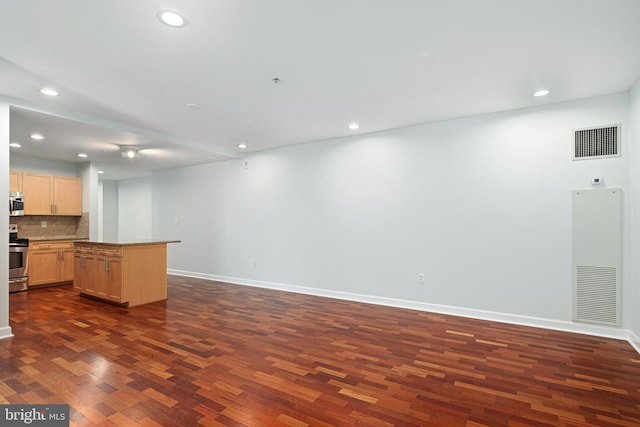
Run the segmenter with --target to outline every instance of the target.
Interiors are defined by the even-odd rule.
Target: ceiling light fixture
[[[138,151],[139,150],[135,147],[122,147],[121,150],[122,156],[125,158],[133,159],[133,158],[137,157]]]
[[[20,148],[21,146],[21,144],[16,142],[12,142],[8,145],[11,147],[16,148]]]
[[[97,173],[100,174],[104,174],[104,171],[100,170],[98,170]]]
[[[45,138],[40,134],[31,134],[30,137],[35,140],[42,140]]]
[[[238,148],[242,149],[246,149],[247,148],[247,144],[243,143],[239,143],[241,144],[238,144]]]
[[[186,106],[187,108],[193,110],[197,110],[201,109],[201,106],[198,104],[193,103],[190,103],[186,104]]]
[[[84,153],[81,153],[77,154],[78,157],[83,158],[87,158],[88,156],[88,155]]]
[[[175,11],[171,10],[162,10],[157,13],[158,19],[163,23],[169,26],[174,28],[178,28],[185,27],[187,23],[186,19],[179,13]]]
[[[359,129],[359,124],[354,122],[350,124],[349,124],[348,128],[351,130],[355,130]]]
[[[52,96],[54,97],[59,95],[59,94],[55,89],[49,88],[42,88],[41,90],[40,88],[40,93],[48,96]]]
[[[546,96],[550,94],[550,90],[544,89],[543,90],[539,90],[533,93],[532,96],[537,97],[541,97]]]

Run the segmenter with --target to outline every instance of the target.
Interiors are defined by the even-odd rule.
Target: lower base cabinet
[[[74,257],[74,273],[73,286],[75,290],[82,292],[92,287],[95,282],[94,275],[95,277],[95,259],[91,256],[86,256],[82,253],[75,252]]]
[[[44,241],[32,242],[29,247],[28,263],[29,279],[28,284],[30,287],[60,283],[69,282],[74,279],[74,244],[69,240],[51,241]]]
[[[118,302],[123,302],[123,298],[122,285],[123,281],[122,272],[122,262],[121,258],[113,257],[99,256],[95,258],[96,264],[96,275],[95,279],[96,287],[95,291],[96,296]]]
[[[167,299],[166,272],[166,243],[156,244],[125,245],[99,244],[84,242],[76,242],[74,260],[74,288],[82,295],[126,306],[134,306]]]

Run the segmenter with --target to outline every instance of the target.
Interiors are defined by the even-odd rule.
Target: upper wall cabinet
[[[70,216],[82,216],[82,182],[80,178],[74,177],[47,175],[27,172],[23,172],[22,184],[23,188],[25,209],[25,215],[47,215]]]
[[[77,177],[54,176],[53,197],[55,215],[80,216],[82,215],[82,179]]]
[[[12,192],[22,192],[23,190],[22,180],[23,178],[23,172],[15,171],[10,171],[9,175],[10,179],[10,187],[9,191]]]

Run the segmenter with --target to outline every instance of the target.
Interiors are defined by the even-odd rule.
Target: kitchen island
[[[179,241],[117,241],[113,242],[84,240],[74,241],[74,263],[73,286],[82,296],[107,302],[125,307],[131,307],[167,299],[167,261],[166,248],[168,243],[179,243]]]

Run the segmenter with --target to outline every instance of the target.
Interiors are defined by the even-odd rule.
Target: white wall
[[[152,202],[151,177],[145,177],[143,178],[133,179],[118,181],[117,194],[118,218],[117,222],[118,230],[118,238],[121,240],[147,240],[152,238]]]
[[[77,167],[75,163],[72,163],[20,155],[17,149],[12,151],[10,162],[11,170],[23,171],[37,173],[66,176],[78,176]]]
[[[9,191],[9,163],[10,151],[9,147],[10,139],[10,106],[0,100],[0,188],[6,195]],[[6,338],[12,336],[12,331],[9,325],[8,286],[9,269],[8,256],[0,256],[0,339]],[[8,207],[5,207],[5,214],[0,215],[0,229],[8,230],[9,224]],[[8,232],[0,233],[0,247],[8,248]]]
[[[99,211],[101,215],[101,219],[100,224],[101,228],[100,239],[106,241],[117,241],[118,237],[118,185],[117,181],[103,180],[100,183],[101,195],[100,199],[101,203],[101,207]]]
[[[626,313],[630,317],[628,326],[635,334],[636,347],[640,348],[640,264],[638,260],[640,253],[640,171],[637,166],[629,168],[631,190],[629,195],[630,203],[628,214],[630,225],[630,255],[626,258],[628,269],[631,273],[630,285],[624,294]],[[630,92],[629,125],[627,137],[631,159],[630,164],[636,166],[640,160],[640,81],[638,81]]]
[[[116,181],[102,180],[100,184],[100,190],[102,206],[101,211],[101,240],[108,241],[139,239],[147,240],[152,239],[152,226],[151,203],[152,197],[151,180],[148,176],[144,178]]]
[[[169,246],[169,269],[236,280],[291,285],[565,321],[571,321],[571,189],[589,187],[591,175],[603,175],[607,186],[628,189],[628,158],[571,162],[572,129],[620,122],[626,130],[629,96],[622,94],[449,121],[261,152],[247,157],[250,166],[245,169],[241,160],[162,171],[153,174],[153,237],[181,239],[183,243]],[[426,275],[426,284],[417,284],[417,273]]]
[[[100,212],[98,167],[90,162],[85,162],[77,165],[77,174],[82,180],[82,212],[89,212],[89,235],[90,239],[95,240],[99,238]]]

